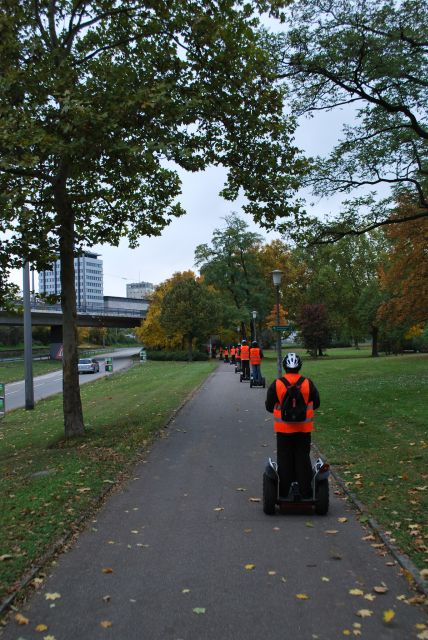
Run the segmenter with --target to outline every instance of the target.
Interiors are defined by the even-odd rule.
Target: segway
[[[240,382],[246,381],[250,381],[251,384],[251,378],[250,374],[248,370],[246,371],[242,370],[241,374],[240,375]]]
[[[329,506],[329,484],[330,466],[319,457],[313,464],[312,495],[308,500],[301,497],[299,486],[297,482],[292,482],[287,496],[280,496],[279,491],[279,482],[278,467],[276,462],[269,458],[263,476],[263,510],[266,515],[275,515],[277,505],[281,512],[315,511],[316,514],[321,515],[327,514]]]
[[[266,384],[266,381],[264,377],[263,377],[259,380],[255,380],[251,375],[250,382],[250,388],[256,387],[260,387],[265,388]]]
[[[241,362],[240,360],[236,360],[235,367],[235,373],[240,373],[242,371],[241,366]]]

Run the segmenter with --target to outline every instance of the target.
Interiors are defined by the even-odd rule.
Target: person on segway
[[[241,343],[241,360],[242,376],[244,380],[250,380],[249,352],[250,350],[246,340],[244,338]]]
[[[320,397],[317,389],[311,380],[300,375],[302,360],[296,353],[290,352],[283,358],[283,367],[286,373],[281,378],[277,378],[268,388],[265,404],[267,412],[273,413],[277,444],[277,458],[279,481],[279,494],[284,497],[288,495],[292,481],[298,481],[301,497],[305,499],[312,497],[311,481],[313,472],[310,456],[311,434],[313,427],[313,420],[314,410],[320,406]]]
[[[250,350],[250,357],[251,373],[253,380],[256,384],[261,384],[262,382],[261,365],[261,361],[263,357],[263,354],[262,350],[259,346],[257,341],[253,341]]]

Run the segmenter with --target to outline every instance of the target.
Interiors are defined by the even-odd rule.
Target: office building
[[[83,253],[74,259],[75,278],[77,309],[81,311],[85,311],[101,307],[103,307],[103,262],[98,258],[99,254],[85,250]],[[56,260],[51,269],[39,273],[39,293],[49,295],[60,295],[61,291],[60,272],[60,261]]]
[[[131,283],[126,285],[126,296],[129,298],[140,299],[144,299],[154,291],[154,284],[147,282],[139,282],[135,283]]]

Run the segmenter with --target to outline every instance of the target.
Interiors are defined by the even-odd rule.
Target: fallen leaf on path
[[[48,600],[55,600],[61,598],[61,594],[56,592],[52,592],[54,593],[46,593],[45,595],[45,599]]]
[[[22,614],[19,613],[15,615],[15,621],[20,625],[25,625],[29,624],[29,619],[22,615]]]
[[[364,594],[364,593],[361,589],[356,588],[349,590],[349,592],[350,595],[359,596],[363,596]]]
[[[255,569],[256,564],[246,564],[244,568],[247,570],[251,570]]]
[[[348,629],[343,630],[343,635],[348,636],[352,635],[351,634],[351,631]]]
[[[348,522],[348,518],[346,517],[339,517],[337,522],[344,523]]]
[[[235,489],[237,490],[235,491],[244,492],[247,490],[245,488],[239,487]]]
[[[309,596],[308,595],[303,593],[298,593],[300,594],[296,594],[296,598],[300,600],[308,600],[309,598]]]
[[[52,635],[48,635],[43,637],[43,640],[57,640],[54,638],[56,637]]]
[[[251,497],[250,496],[249,501],[255,503],[259,503],[261,502],[261,498],[255,497]]]
[[[35,627],[35,629],[36,631],[41,632],[46,631],[48,629],[47,625],[43,624],[40,624]]]
[[[373,541],[375,540],[375,536],[371,534],[364,536],[361,539],[364,541]]]
[[[420,640],[428,640],[428,630],[424,630],[417,634],[417,638]]]
[[[105,574],[109,574],[113,573],[113,569],[109,567],[105,567],[107,568],[103,568],[102,571]]]
[[[252,531],[252,529],[250,528],[246,529],[244,529],[244,533],[251,533]]]
[[[314,526],[313,522],[309,521],[308,521],[304,524],[306,524],[306,527],[313,528]]]
[[[190,593],[190,589],[186,588],[184,588],[183,590],[182,588],[182,593],[185,594]]]
[[[213,509],[216,513],[217,512],[224,511],[224,508],[222,507],[217,507]]]
[[[102,600],[105,602],[109,602],[111,600],[111,596],[110,595],[106,595],[102,597]]]
[[[374,612],[368,609],[361,609],[357,611],[356,615],[363,618],[372,616]]]
[[[104,620],[100,622],[100,626],[102,626],[104,628],[108,628],[112,627],[112,622],[108,620]]]
[[[378,594],[384,594],[388,592],[388,588],[387,587],[382,585],[383,586],[377,586],[373,587],[373,590]]]
[[[368,593],[364,595],[364,597],[366,600],[373,601],[377,598],[376,597],[374,594]]]
[[[324,582],[330,582],[330,578],[324,576],[320,579]]]
[[[277,574],[277,572],[272,570],[273,571],[268,571],[268,575],[271,576],[273,576]]]
[[[338,530],[326,530],[325,533],[328,534],[333,535],[338,533]]]
[[[389,610],[384,611],[383,616],[383,621],[386,623],[388,623],[392,621],[395,616],[395,612],[391,609],[387,609]]]
[[[205,614],[206,612],[206,608],[198,607],[195,608],[194,607],[192,611],[196,614]]]

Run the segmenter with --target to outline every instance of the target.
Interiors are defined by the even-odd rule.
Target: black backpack
[[[306,420],[307,406],[301,391],[301,386],[305,379],[302,375],[295,384],[291,384],[286,378],[281,378],[282,383],[285,385],[287,390],[282,400],[281,407],[281,417],[284,422],[303,422]]]

